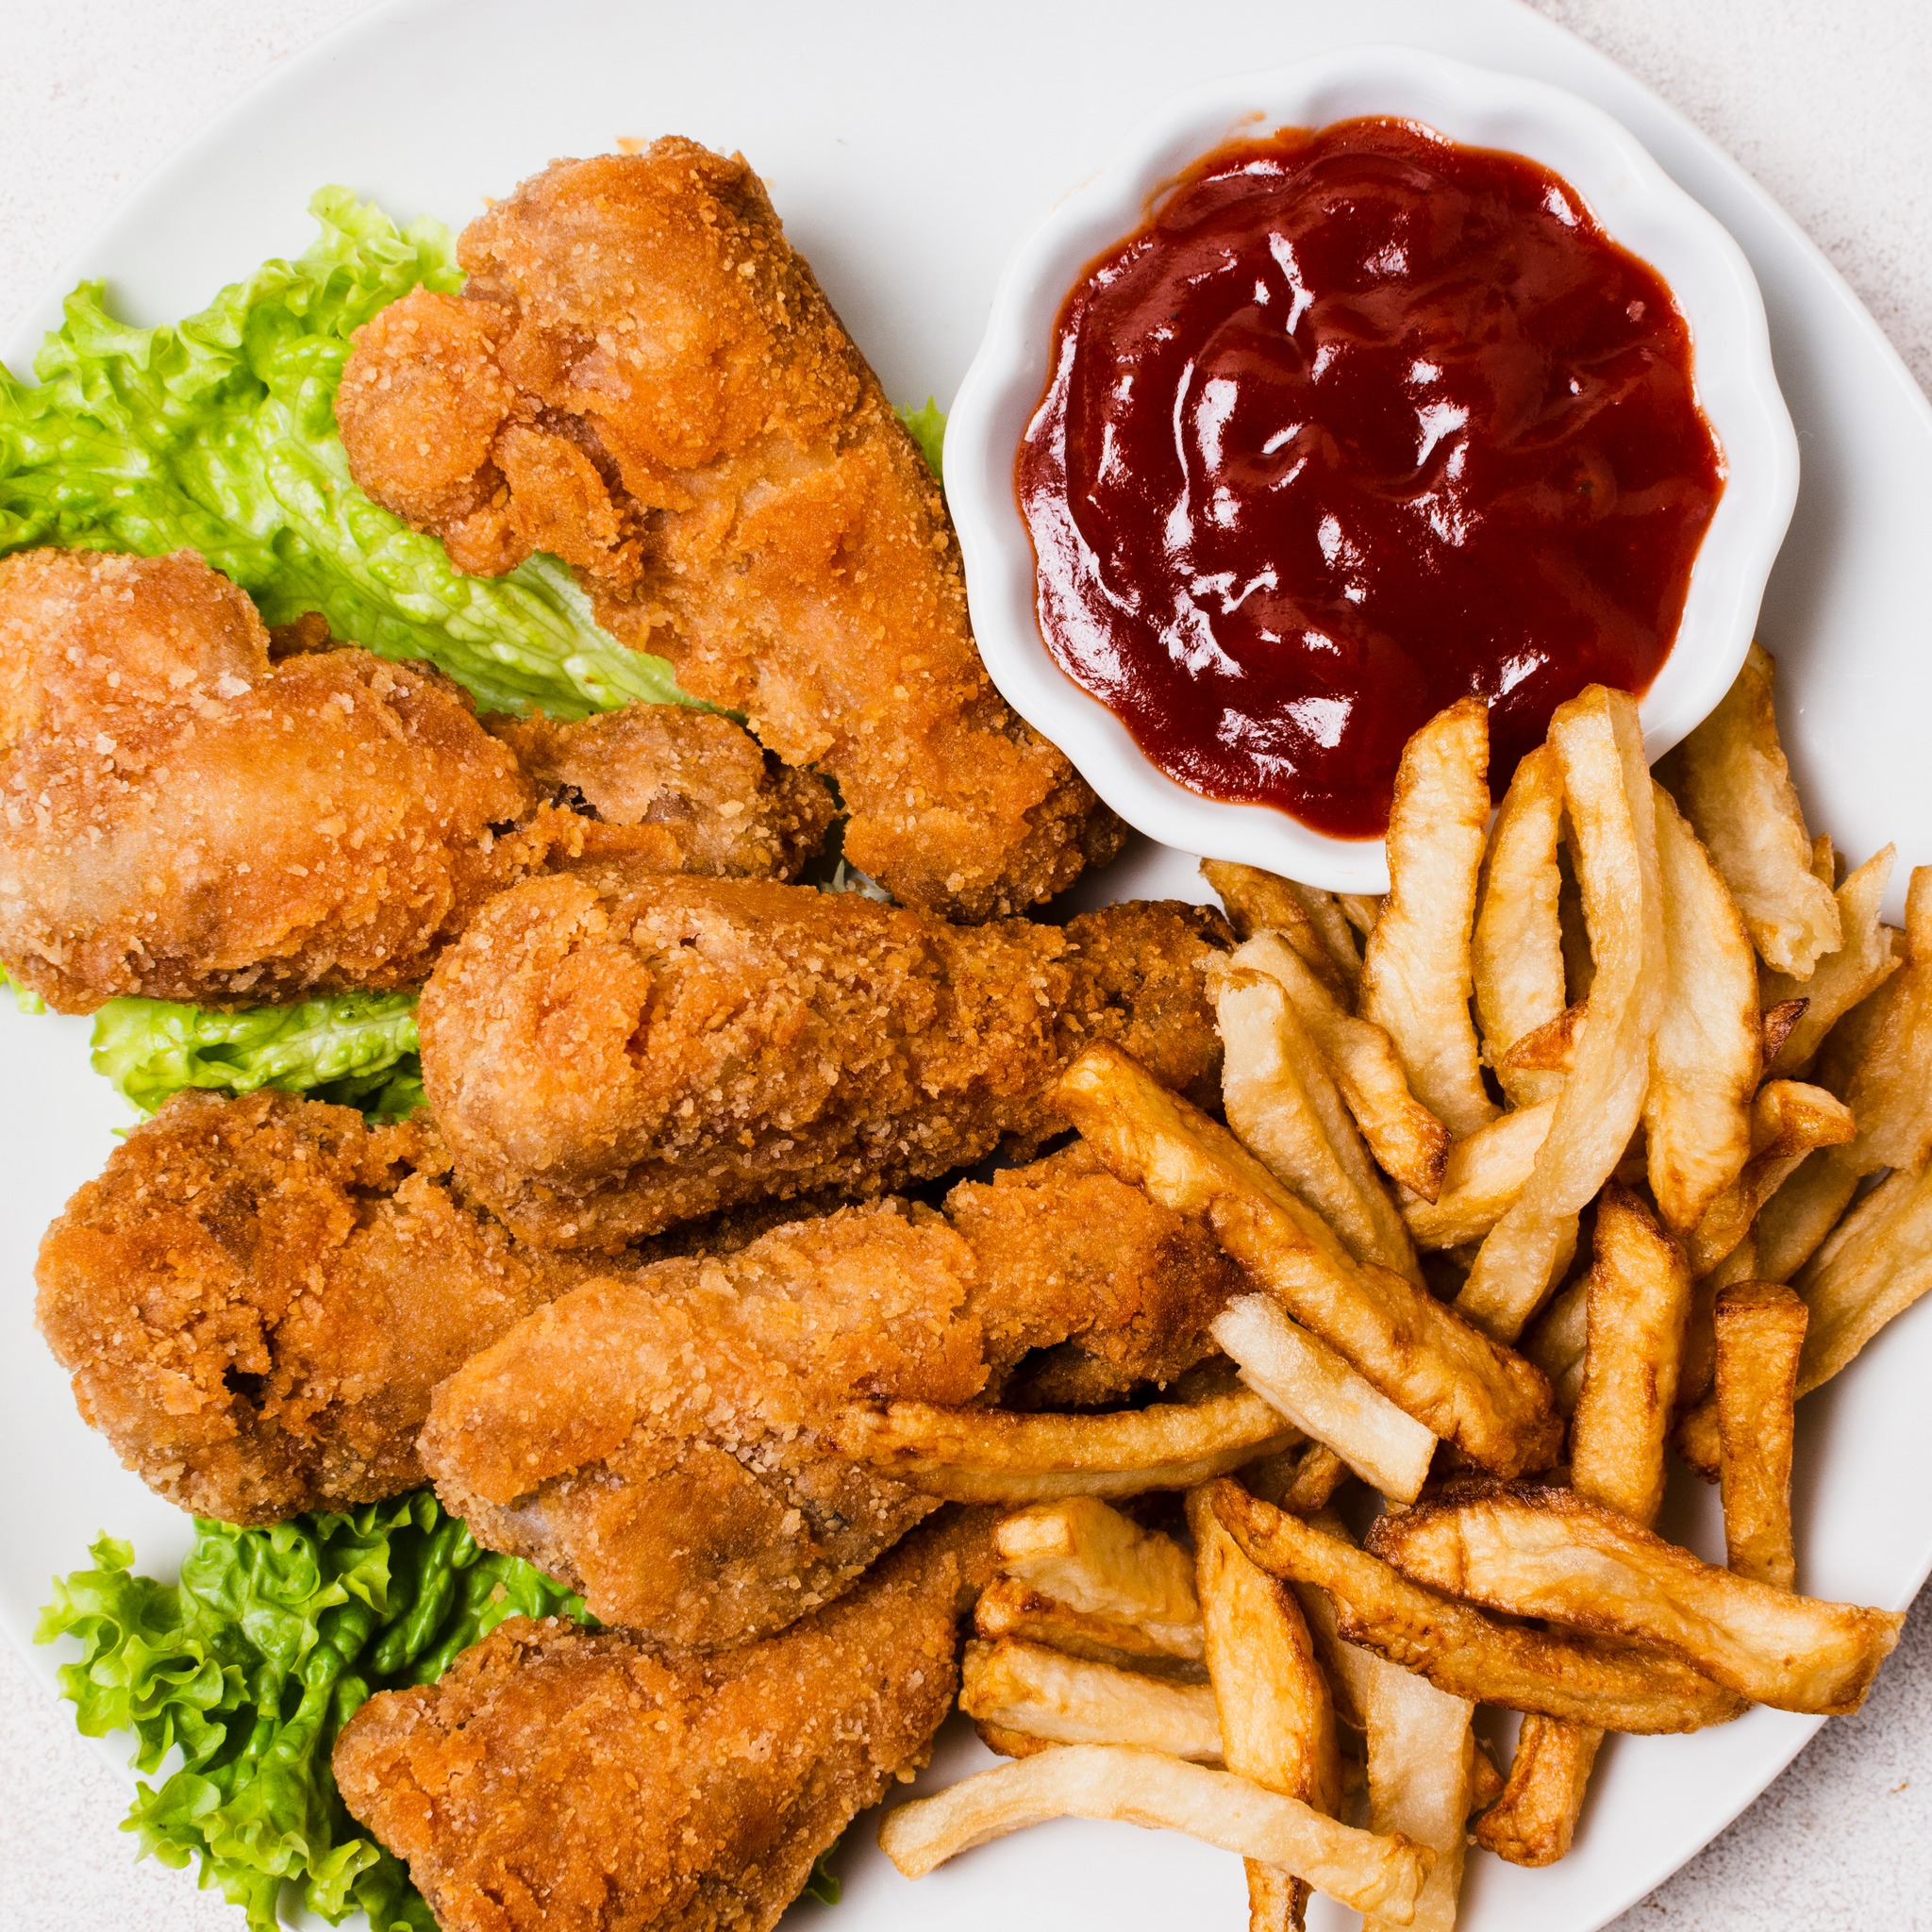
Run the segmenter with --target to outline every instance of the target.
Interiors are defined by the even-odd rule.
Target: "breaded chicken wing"
[[[1014,716],[989,682],[970,632],[960,558],[938,486],[743,160],[669,138],[641,154],[554,163],[466,228],[458,252],[471,278],[461,297],[416,291],[360,330],[335,405],[353,474],[362,488],[416,526],[441,535],[460,569],[495,575],[539,549],[563,557],[596,592],[600,617],[621,639],[671,658],[685,690],[746,714],[757,737],[791,766],[816,765],[836,779],[850,815],[845,854],[908,905],[971,921],[1024,910],[1118,850],[1122,830],[1058,751]]]
[[[923,1763],[958,1687],[958,1621],[991,1574],[987,1512],[955,1512],[908,1541],[850,1594],[772,1640],[705,1657],[660,1652],[622,1632],[587,1633],[559,1621],[508,1621],[432,1686],[373,1696],[345,1725],[334,1747],[334,1774],[348,1809],[402,1858],[446,1932],[768,1932],[851,1819]]]
[[[1212,1099],[1220,1049],[1202,974],[1221,930],[1217,915],[1180,906],[1119,905],[1057,927],[1017,920],[965,929],[864,899],[766,883],[666,878],[611,866],[527,882],[493,901],[440,964],[419,1009],[426,1090],[464,1181],[524,1239],[542,1245],[611,1249],[720,1208],[823,1189],[860,1197],[938,1175],[988,1156],[1006,1136],[1035,1145],[1064,1126],[1045,1100],[1058,1073],[1092,1039],[1114,1040],[1173,1087]]]
[[[102,1175],[81,1188],[43,1240],[38,1267],[40,1328],[72,1381],[81,1413],[154,1490],[192,1511],[241,1524],[275,1522],[306,1509],[379,1499],[425,1481],[414,1445],[434,1386],[476,1349],[583,1275],[583,1270],[519,1248],[500,1226],[463,1205],[448,1187],[447,1159],[425,1120],[372,1129],[354,1109],[265,1091],[243,1097],[180,1093],[114,1150]]]
[[[1239,1282],[1204,1224],[1187,1221],[1074,1154],[949,1195],[945,1215],[891,1202],[777,1227],[728,1257],[675,1260],[587,1283],[511,1328],[439,1388],[419,1446],[445,1503],[485,1544],[522,1556],[581,1591],[596,1617],[682,1644],[708,1648],[770,1633],[840,1593],[933,1505],[932,1500],[830,1449],[818,1431],[850,1401],[910,1397],[954,1407],[997,1394],[1013,1368],[1035,1350],[1089,1401],[1116,1400],[1145,1380],[1165,1381],[1214,1351],[1208,1327]]]
[[[540,866],[617,856],[641,869],[790,877],[822,841],[831,811],[824,787],[809,775],[776,770],[731,721],[675,706],[640,706],[579,724],[502,720],[481,728],[466,694],[430,669],[329,644],[325,627],[309,621],[268,636],[246,594],[189,551],[156,559],[42,549],[0,561],[0,962],[59,1009],[84,1011],[125,993],[209,1003],[290,999],[311,991],[414,985],[486,897]]]

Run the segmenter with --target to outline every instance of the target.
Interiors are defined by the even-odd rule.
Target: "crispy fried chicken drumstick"
[[[240,1098],[183,1092],[126,1138],[47,1232],[39,1259],[38,1324],[72,1382],[82,1415],[157,1491],[197,1513],[238,1524],[272,1523],[307,1509],[380,1499],[425,1480],[414,1445],[435,1385],[518,1319],[584,1277],[583,1269],[519,1247],[496,1223],[466,1207],[449,1189],[446,1158],[425,1120],[371,1129],[355,1109],[266,1091]]]
[[[934,1506],[932,1499],[830,1449],[817,1430],[856,1398],[910,1398],[957,1407],[997,1395],[1022,1358],[1041,1350],[1046,1393],[1101,1404],[1176,1375],[1214,1351],[1207,1329],[1239,1282],[1204,1224],[1186,1220],[1107,1174],[1078,1146],[988,1184],[961,1183],[940,1213],[892,1201],[777,1227],[729,1257],[675,1259],[587,1283],[504,1334],[437,1391],[420,1449],[444,1501],[485,1544],[523,1556],[581,1591],[597,1618],[693,1647],[731,1643],[776,1630],[840,1591]]]
[[[344,1726],[333,1752],[337,1782],[349,1810],[402,1858],[446,1932],[768,1932],[805,1884],[813,1863],[858,1814],[924,1762],[958,1684],[957,1622],[991,1575],[987,1512],[964,1512],[920,1530],[848,1595],[775,1638],[711,1657],[659,1652],[627,1635],[514,1618],[463,1655],[437,1685],[373,1696]]]
[[[246,594],[190,551],[155,558],[40,549],[0,561],[0,962],[59,1009],[84,1012],[127,993],[209,1003],[287,1000],[311,991],[414,985],[486,897],[541,865],[619,856],[638,869],[791,875],[824,838],[831,803],[819,780],[777,767],[731,721],[677,707],[642,706],[580,724],[507,722],[491,737],[461,690],[431,670],[330,644],[313,620],[271,639]]]
[[[1123,904],[1056,927],[1019,920],[964,928],[862,898],[766,883],[660,877],[610,866],[527,882],[495,899],[439,964],[420,1010],[425,1087],[461,1176],[522,1238],[542,1245],[611,1249],[722,1208],[824,1189],[859,1196],[928,1179],[988,1156],[1005,1136],[1036,1145],[1064,1126],[1045,1097],[1058,1074],[1093,1039],[1113,1040],[1171,1087],[1213,1100],[1221,1053],[1202,972],[1223,931],[1218,915],[1176,905]]]
[[[641,154],[555,162],[466,228],[458,250],[470,279],[462,296],[415,291],[360,330],[335,405],[355,480],[415,526],[441,535],[460,569],[496,575],[539,549],[564,558],[596,593],[601,620],[628,643],[670,658],[686,691],[745,714],[758,739],[792,766],[815,765],[836,778],[850,814],[844,852],[906,904],[972,921],[1024,910],[1119,848],[1120,828],[1059,752],[1013,715],[991,685],[971,636],[959,555],[937,484],[743,160],[669,138]]]

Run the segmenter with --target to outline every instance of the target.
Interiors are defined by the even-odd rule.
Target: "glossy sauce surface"
[[[1644,691],[1671,650],[1695,555],[1723,487],[1722,456],[1693,393],[1690,332],[1659,276],[1608,238],[1560,177],[1523,157],[1458,146],[1414,124],[1370,119],[1233,144],[1204,158],[1164,194],[1142,227],[1093,263],[1062,306],[1048,391],[1019,451],[1015,480],[1036,549],[1041,628],[1058,662],[1120,716],[1147,755],[1178,782],[1214,798],[1267,803],[1336,836],[1380,835],[1403,743],[1436,710],[1469,693],[1490,701],[1495,795],[1559,704],[1593,681]]]

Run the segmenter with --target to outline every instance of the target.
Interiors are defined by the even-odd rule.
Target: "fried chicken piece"
[[[822,845],[834,812],[831,791],[815,774],[785,768],[728,718],[682,706],[640,704],[575,723],[541,717],[487,717],[483,726],[510,748],[540,796],[580,814],[576,856],[587,861],[624,859],[663,872],[724,877],[793,878]]]
[[[581,1591],[596,1617],[689,1646],[712,1647],[767,1634],[837,1595],[934,1506],[932,1500],[828,1448],[818,1430],[853,1400],[911,1398],[955,1407],[997,1394],[1013,1367],[1038,1350],[1090,1401],[1116,1400],[1145,1380],[1166,1381],[1214,1350],[1207,1328],[1240,1281],[1203,1223],[1186,1221],[1074,1151],[988,1185],[963,1183],[947,1198],[947,1215],[892,1201],[777,1227],[726,1257],[675,1259],[585,1284],[510,1329],[438,1389],[419,1446],[445,1503],[485,1544],[522,1556]]]
[[[185,1000],[275,1000],[316,990],[411,985],[425,977],[436,950],[489,895],[521,875],[543,846],[542,834],[515,832],[534,801],[509,752],[480,730],[466,694],[435,673],[350,649],[295,653],[272,665],[267,634],[246,594],[189,551],[156,559],[39,549],[0,561],[0,956],[12,974],[60,1010],[86,1011],[125,993]]]
[[[646,870],[791,876],[822,841],[831,811],[824,787],[809,775],[775,771],[739,725],[680,706],[639,706],[579,724],[476,720],[468,695],[433,670],[332,644],[320,619],[265,631],[247,595],[188,550],[159,559],[41,549],[0,561],[0,957],[13,975],[61,1010],[87,1011],[126,993],[212,1004],[291,999],[314,991],[414,985],[486,897],[543,865],[617,855]]]
[[[634,868],[610,867],[526,882],[493,901],[441,962],[419,1010],[425,1085],[460,1175],[524,1239],[541,1245],[611,1249],[724,1207],[824,1189],[860,1197],[938,1175],[988,1156],[1006,1136],[1030,1149],[1065,1126],[1045,1098],[1059,1071],[1091,1040],[1114,1040],[1169,1085],[1211,1102],[1219,1078],[1219,1043],[1201,970],[1224,930],[1217,915],[1184,906],[1116,906],[1057,927],[1017,920],[964,929],[862,898],[767,883],[644,876]]]
[[[273,1523],[306,1509],[380,1499],[425,1480],[414,1445],[434,1386],[472,1354],[585,1273],[525,1249],[452,1193],[444,1152],[424,1119],[371,1129],[355,1109],[264,1091],[242,1098],[182,1092],[115,1149],[101,1175],[81,1188],[42,1242],[38,1324],[72,1382],[82,1417],[106,1435],[125,1464],[163,1496],[197,1513],[239,1524]]]
[[[539,549],[563,557],[596,593],[600,619],[625,641],[670,658],[685,690],[746,715],[757,737],[791,766],[816,765],[836,779],[850,815],[844,853],[908,905],[970,921],[1024,910],[1117,852],[1124,832],[1060,753],[1009,711],[989,681],[972,639],[958,552],[939,488],[744,161],[669,138],[641,154],[554,163],[468,226],[458,248],[470,280],[461,297],[416,291],[359,330],[335,405],[352,472],[361,487],[417,527],[440,534],[460,569],[496,575]]]
[[[958,1687],[958,1620],[991,1574],[987,1512],[954,1513],[908,1541],[850,1594],[769,1641],[705,1657],[657,1651],[621,1632],[588,1633],[559,1620],[506,1622],[433,1686],[376,1694],[345,1724],[333,1751],[336,1780],[350,1811],[404,1860],[445,1932],[767,1932],[804,1886],[813,1863],[858,1814],[924,1763]]]

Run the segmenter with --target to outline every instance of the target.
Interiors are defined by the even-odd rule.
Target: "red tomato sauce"
[[[1722,453],[1695,398],[1690,330],[1658,275],[1609,239],[1560,177],[1521,156],[1459,146],[1414,124],[1373,118],[1228,145],[1202,159],[1157,201],[1143,225],[1091,264],[1061,308],[1051,381],[1016,459],[1017,491],[1035,543],[1041,633],[1060,666],[1115,712],[1162,771],[1208,797],[1269,804],[1336,836],[1379,836],[1405,740],[1437,710],[1469,693],[1489,701],[1496,792],[1560,704],[1593,681],[1643,692],[1670,653],[1696,553],[1723,487]]]

